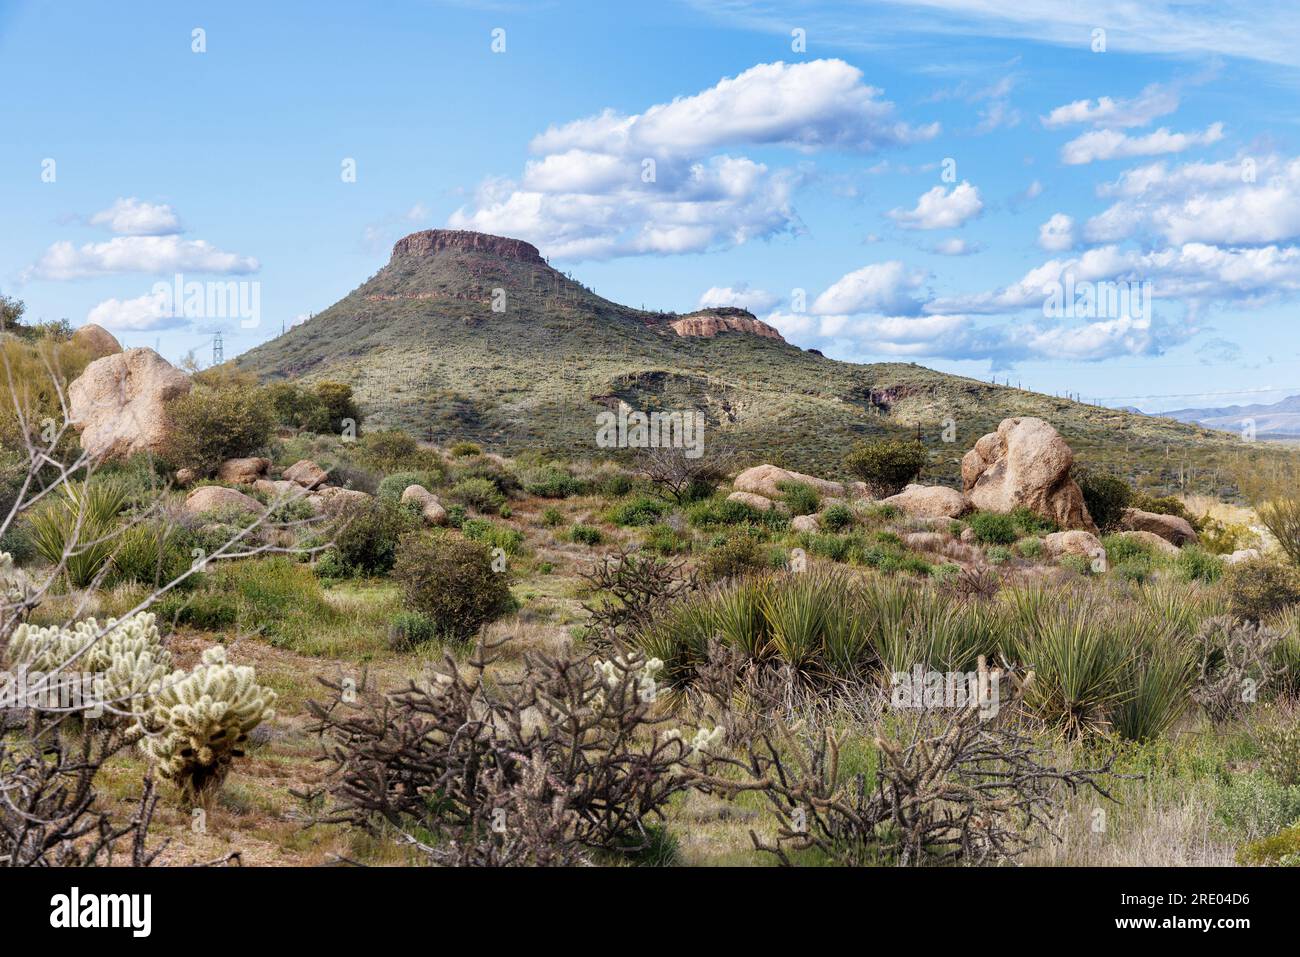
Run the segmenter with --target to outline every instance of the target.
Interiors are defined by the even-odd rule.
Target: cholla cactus
[[[109,619],[102,627],[94,618],[80,621],[70,627],[54,626],[39,628],[26,623],[17,627],[7,650],[10,666],[27,668],[29,688],[41,702],[54,702],[56,707],[83,710],[90,716],[111,720],[125,719],[136,726],[150,708],[149,689],[166,675],[172,663],[171,654],[163,647],[153,613],[140,613],[124,621]],[[32,678],[38,673],[58,676],[36,682]]]
[[[16,566],[10,553],[0,551],[0,626],[8,625],[10,618],[14,616],[10,609],[18,610],[27,598],[28,590],[24,574]]]
[[[161,776],[177,785],[188,804],[200,803],[221,785],[234,758],[243,756],[242,746],[248,741],[248,733],[264,720],[274,717],[275,692],[258,684],[253,667],[228,665],[224,648],[217,646],[204,651],[201,663],[188,673],[177,670],[150,690],[155,700],[149,716],[150,734],[140,745],[156,763]]]

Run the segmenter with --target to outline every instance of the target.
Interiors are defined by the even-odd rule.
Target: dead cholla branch
[[[1256,701],[1274,679],[1279,678],[1287,668],[1275,662],[1273,653],[1285,635],[1262,624],[1243,621],[1230,616],[1217,616],[1203,622],[1196,636],[1199,655],[1198,679],[1191,696],[1215,722],[1223,722],[1239,714]]]
[[[732,768],[727,774],[699,772],[696,781],[701,788],[732,797],[750,790],[765,795],[776,820],[775,838],[768,839],[751,830],[753,846],[792,866],[794,853],[815,852],[841,865],[1011,864],[1046,838],[1055,838],[1052,823],[1065,795],[1085,788],[1111,800],[1101,782],[1110,772],[1113,758],[1097,768],[1058,769],[1019,720],[1021,687],[1001,675],[1002,700],[996,716],[982,716],[980,706],[918,714],[903,737],[877,737],[874,743],[879,759],[872,783],[864,772],[847,772],[842,763],[847,734],[826,725],[813,732],[804,725],[782,725],[750,744],[746,757],[721,759],[718,764]]]
[[[573,864],[600,854],[627,855],[647,850],[654,840],[650,829],[674,795],[691,787],[693,768],[709,764],[701,749],[717,739],[706,732],[689,743],[656,712],[656,676],[661,664],[631,651],[606,657],[566,651],[528,656],[520,679],[488,681],[484,676],[498,645],[483,643],[463,669],[449,656],[426,677],[398,692],[361,694],[352,704],[343,700],[341,683],[324,682],[337,693],[333,701],[309,703],[331,772],[326,791],[302,796],[331,802],[321,821],[348,823],[375,833],[391,828],[438,865]]]
[[[696,573],[685,560],[660,559],[654,555],[621,546],[618,551],[599,560],[582,577],[595,598],[581,607],[589,614],[588,624],[592,635],[604,646],[629,639],[662,615],[669,603],[692,592],[697,586]]]

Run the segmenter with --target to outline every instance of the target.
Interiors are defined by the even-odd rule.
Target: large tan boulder
[[[251,485],[264,477],[271,464],[269,459],[259,457],[230,458],[222,462],[218,468],[216,475],[218,481],[237,484]]]
[[[447,512],[435,495],[420,485],[414,484],[406,488],[401,497],[401,502],[413,504],[418,507],[425,522],[431,525],[439,526],[446,525],[448,518]]]
[[[1105,552],[1100,540],[1090,532],[1076,529],[1047,534],[1043,539],[1044,550],[1049,558],[1057,558],[1066,555],[1078,555],[1092,559],[1104,556]]]
[[[749,492],[772,499],[780,499],[784,494],[779,485],[788,482],[796,482],[805,484],[811,487],[821,496],[844,498],[847,490],[843,484],[780,468],[773,465],[765,464],[752,467],[741,472],[733,482],[733,486],[737,491]]]
[[[734,491],[727,496],[729,501],[741,502],[759,511],[767,512],[779,506],[771,499],[755,493],[743,491]]]
[[[318,465],[310,460],[303,459],[295,463],[284,470],[282,478],[309,489],[316,489],[323,485],[328,477],[327,472]]]
[[[121,353],[123,350],[118,340],[109,332],[97,324],[89,323],[78,328],[71,337],[71,342],[75,345],[79,346],[97,358]]]
[[[1131,540],[1144,544],[1159,553],[1176,555],[1179,551],[1178,547],[1160,536],[1148,531],[1136,530],[1117,531],[1114,537]]]
[[[1097,529],[1087,511],[1081,491],[1069,474],[1074,454],[1059,433],[1044,420],[1031,417],[1003,419],[996,432],[981,437],[963,458],[961,465],[964,491],[974,507],[985,511],[1004,512],[1023,506],[1067,529],[1082,529],[1095,533]]]
[[[172,428],[165,408],[166,402],[188,393],[191,387],[190,379],[152,349],[136,348],[93,360],[68,388],[70,423],[81,432],[81,446],[87,454],[98,459],[123,458],[139,452],[162,453]]]
[[[908,484],[902,492],[882,499],[879,503],[895,506],[911,516],[923,518],[956,518],[970,510],[970,504],[961,492],[945,486],[927,486],[916,484]]]
[[[1155,513],[1130,508],[1123,511],[1119,524],[1120,528],[1126,530],[1149,532],[1178,547],[1199,541],[1197,533],[1188,521],[1178,516]]]
[[[303,495],[304,491],[303,487],[293,482],[285,480],[271,480],[262,478],[257,480],[252,483],[255,490],[275,499],[283,500]]]
[[[221,509],[236,509],[254,514],[262,511],[263,507],[257,500],[237,490],[220,486],[202,486],[191,491],[186,498],[184,505],[185,510],[192,514],[201,514]]]

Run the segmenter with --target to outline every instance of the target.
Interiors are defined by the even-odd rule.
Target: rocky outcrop
[[[812,487],[820,496],[843,498],[846,492],[844,485],[840,483],[822,479],[777,467],[769,464],[763,464],[744,470],[733,480],[733,486],[736,490],[753,493],[771,499],[780,499],[784,493],[780,487],[781,483],[792,482],[802,483]]]
[[[807,532],[808,533],[815,533],[820,529],[816,515],[800,515],[791,519],[790,524],[791,530],[797,533]]]
[[[1187,520],[1178,516],[1155,513],[1130,508],[1123,511],[1119,524],[1120,528],[1126,530],[1150,532],[1170,543],[1179,547],[1197,542],[1198,536],[1195,530]]]
[[[316,489],[323,485],[328,477],[328,473],[314,462],[304,459],[295,463],[284,470],[282,478],[309,489]]]
[[[123,351],[119,341],[109,332],[97,324],[89,323],[78,328],[71,337],[72,344],[80,347],[96,358],[117,354]]]
[[[1097,529],[1087,511],[1081,491],[1069,474],[1074,454],[1057,431],[1044,420],[1031,417],[1003,419],[996,432],[985,434],[963,458],[961,465],[964,492],[975,507],[985,511],[1004,512],[1023,506],[1067,529],[1082,529],[1095,533]]]
[[[303,487],[291,481],[283,480],[258,479],[252,483],[255,490],[274,499],[286,499],[302,495],[304,491]]]
[[[1103,546],[1097,537],[1090,532],[1076,529],[1047,534],[1043,539],[1044,550],[1049,558],[1056,558],[1068,555],[1077,555],[1092,559],[1103,557],[1105,553]]]
[[[1176,555],[1180,551],[1178,547],[1160,536],[1148,531],[1138,530],[1128,530],[1115,533],[1115,537],[1138,542],[1160,553]]]
[[[81,431],[81,446],[87,454],[98,459],[123,458],[139,452],[158,454],[164,450],[171,431],[171,424],[165,408],[167,402],[189,392],[191,385],[189,378],[152,349],[136,348],[93,360],[68,388],[70,423]]]
[[[520,240],[464,230],[431,229],[413,233],[397,241],[392,252],[393,260],[402,257],[427,257],[446,250],[455,251],[482,253],[533,264],[547,265],[535,245]]]
[[[437,526],[446,525],[448,517],[447,513],[436,496],[421,485],[413,484],[406,488],[401,497],[401,503],[416,505],[426,523]]]
[[[362,491],[329,486],[321,488],[307,497],[307,501],[319,512],[324,512],[331,515],[338,515],[344,513],[357,506],[370,501],[373,497]]]
[[[755,493],[740,491],[734,491],[728,495],[728,500],[743,503],[759,511],[767,512],[777,507],[777,503],[766,497]]]
[[[258,457],[245,457],[224,460],[219,466],[216,475],[218,481],[229,483],[249,485],[253,484],[265,476],[271,464],[270,459]]]
[[[687,314],[668,324],[678,336],[711,338],[722,332],[742,332],[762,337],[785,341],[778,330],[772,326],[759,320],[747,310],[733,307],[719,307],[706,309]]]
[[[954,489],[942,486],[925,486],[917,484],[908,484],[901,493],[881,499],[881,503],[895,506],[913,517],[930,518],[956,518],[970,510],[970,504],[963,494]]]
[[[197,515],[224,509],[235,509],[253,514],[263,511],[263,507],[257,500],[237,490],[219,486],[203,486],[190,492],[185,501],[184,507],[187,512]]]

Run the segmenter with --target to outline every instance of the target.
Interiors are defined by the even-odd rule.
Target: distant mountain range
[[[1256,437],[1275,439],[1289,439],[1300,438],[1300,395],[1285,398],[1275,403],[1203,408],[1190,408],[1158,413],[1160,416],[1207,427],[1241,434],[1248,424],[1248,420],[1253,421]]]
[[[1058,429],[1081,459],[1164,487],[1194,471],[1221,474],[1247,450],[1237,438],[1190,424],[1125,412],[940,372],[909,362],[857,364],[838,361],[786,342],[778,331],[742,309],[717,308],[683,314],[639,309],[605,299],[579,281],[552,268],[533,245],[518,240],[465,231],[427,230],[399,240],[388,264],[337,303],[236,360],[266,379],[337,380],[352,384],[372,426],[397,425],[433,442],[469,439],[499,451],[600,455],[595,440],[597,414],[625,404],[640,411],[694,409],[704,413],[710,436],[736,448],[748,464],[765,461],[805,471],[838,474],[845,451],[858,439],[883,436],[920,437],[935,453],[929,478],[957,482],[961,455],[1007,416],[1043,417]]]

